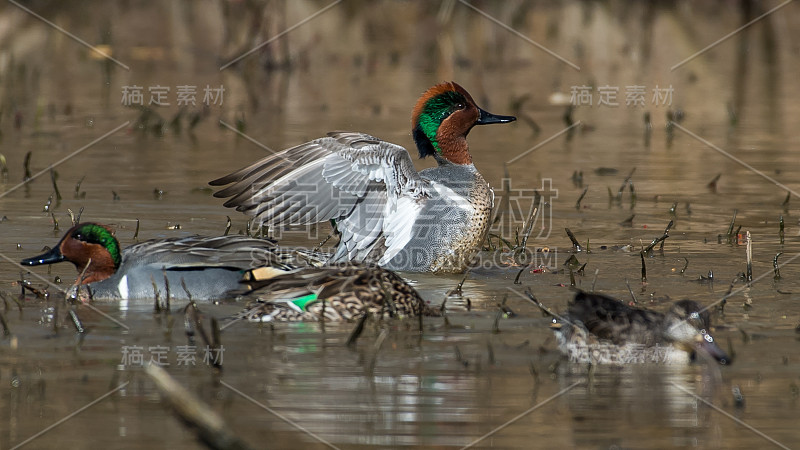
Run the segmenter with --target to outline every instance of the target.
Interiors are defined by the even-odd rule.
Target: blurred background
[[[492,233],[513,240],[537,189],[548,199],[529,247],[555,250],[545,271],[522,270],[521,282],[559,311],[572,295],[564,263],[572,254],[566,227],[594,252],[575,255],[585,267],[576,285],[629,299],[628,283],[649,307],[665,309],[669,301],[690,296],[706,304],[718,302],[745,268],[741,233],[753,233],[755,284],[735,293],[717,319],[720,337],[739,357],[727,368],[603,370],[587,380],[585,368],[559,366],[546,320],[529,302],[508,290],[520,268],[483,268],[470,274],[463,288],[474,310],[453,320],[455,328],[433,324],[423,340],[395,329],[376,364],[370,340],[355,352],[342,347],[350,327],[287,326],[270,331],[245,324],[225,334],[230,350],[225,379],[343,448],[465,445],[578,381],[580,386],[478,446],[681,447],[753,448],[771,443],[680,390],[694,392],[789,447],[800,441],[795,425],[800,367],[795,329],[800,320],[797,262],[788,263],[776,278],[772,263],[800,255],[798,125],[800,86],[791,74],[800,72],[800,10],[794,2],[764,1],[316,1],[11,1],[0,5],[0,251],[16,262],[56,243],[74,214],[83,209],[82,219],[113,224],[124,247],[137,239],[224,232],[229,216],[233,233],[245,231],[247,218],[214,199],[207,182],[269,154],[339,130],[362,131],[408,148],[420,170],[433,162],[416,159],[409,114],[418,96],[436,82],[454,80],[466,88],[484,110],[519,117],[514,124],[475,128],[469,136],[475,165],[495,189],[504,220]],[[28,298],[22,312],[8,317],[19,342],[3,344],[0,447],[10,447],[105,392],[114,380],[140,378],[139,371],[119,366],[120,344],[169,342],[166,323],[152,318],[150,305],[123,311],[111,304],[103,310],[136,326],[124,333],[95,316],[90,348],[52,330],[53,302]],[[134,400],[98,406],[32,446],[82,445],[88,433],[109,445],[195,448],[199,444],[159,405],[153,388],[141,383],[124,394]],[[284,448],[323,445],[210,381],[205,366],[176,372],[254,445],[267,439]],[[426,297],[437,303],[462,277],[407,275]],[[674,224],[664,252],[648,260],[648,283],[641,283],[639,250],[660,235],[671,220]],[[21,271],[6,261],[0,262],[1,288],[16,296]],[[287,244],[313,246],[328,234],[326,230],[282,236]],[[502,321],[495,333],[497,306],[504,299],[522,317]],[[55,266],[36,273],[72,282],[75,268]],[[224,318],[238,307],[207,312]],[[730,393],[745,391],[746,404]]]

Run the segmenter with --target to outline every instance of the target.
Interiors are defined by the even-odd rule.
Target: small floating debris
[[[717,190],[718,182],[720,180],[722,173],[718,173],[706,186],[714,192],[718,191]]]

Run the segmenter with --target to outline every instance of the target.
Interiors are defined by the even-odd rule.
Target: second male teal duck
[[[629,306],[618,300],[602,295],[580,291],[568,307],[568,313],[553,325],[560,349],[572,362],[602,364],[657,363],[686,363],[705,356],[722,364],[729,364],[731,360],[722,349],[718,347],[710,333],[710,313],[697,302],[690,300],[681,300],[673,304],[667,313]]]
[[[350,132],[334,132],[325,137],[274,154],[210,183],[215,186],[229,185],[213,195],[230,198],[224,204],[252,216],[261,223],[272,226],[301,225],[333,221],[340,236],[340,241],[330,262],[372,262],[393,270],[425,272],[460,272],[465,270],[488,232],[494,194],[473,163],[466,136],[475,125],[513,122],[515,117],[492,114],[478,107],[469,93],[455,82],[446,82],[429,88],[417,102],[412,114],[412,133],[420,158],[432,156],[439,165],[417,172],[407,149],[367,134]]]
[[[22,264],[31,266],[69,261],[74,264],[81,276],[77,283],[94,300],[129,300],[163,298],[169,293],[170,298],[180,300],[212,300],[229,298],[242,288],[241,281],[244,274],[250,269],[262,267],[268,270],[286,271],[309,265],[309,259],[316,255],[281,249],[273,241],[238,235],[212,237],[200,236],[148,240],[122,249],[111,228],[97,223],[80,223],[69,229],[55,247],[40,255],[23,260]]]

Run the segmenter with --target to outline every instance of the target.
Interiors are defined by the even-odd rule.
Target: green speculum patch
[[[317,299],[317,295],[312,293],[305,296],[300,297],[290,301],[303,311],[307,311],[307,306],[311,303],[315,302]]]

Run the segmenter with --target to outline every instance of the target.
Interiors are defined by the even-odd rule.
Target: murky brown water
[[[10,4],[0,7],[1,152],[8,162],[8,178],[0,186],[0,252],[16,262],[54,244],[69,222],[67,210],[84,208],[82,219],[115,224],[122,245],[131,245],[137,218],[141,223],[139,238],[223,233],[227,214],[241,231],[246,219],[211,197],[206,182],[264,155],[264,150],[219,124],[244,120],[246,134],[271,149],[285,148],[335,129],[361,130],[411,148],[408,113],[418,93],[441,79],[457,79],[488,111],[521,116],[515,125],[476,128],[470,136],[475,163],[501,196],[504,161],[516,160],[508,166],[517,220],[530,203],[533,188],[541,191],[550,204],[528,245],[554,249],[544,262],[562,271],[521,275],[522,285],[513,285],[517,269],[478,268],[463,285],[473,311],[450,314],[448,327],[441,319],[426,319],[420,335],[416,321],[369,327],[354,349],[344,346],[352,325],[282,324],[271,327],[237,323],[223,330],[223,372],[218,378],[204,361],[201,342],[190,362],[179,306],[170,315],[153,315],[151,304],[95,306],[127,326],[127,330],[84,306],[75,309],[89,331],[80,338],[68,324],[53,332],[53,307],[60,303],[27,296],[20,312],[11,300],[3,314],[13,335],[0,340],[0,448],[12,448],[73,412],[80,413],[27,444],[27,448],[198,448],[202,446],[162,403],[152,383],[128,358],[138,345],[146,361],[163,350],[171,374],[210,405],[253,448],[325,448],[302,428],[338,448],[461,447],[491,433],[475,446],[501,448],[560,447],[677,447],[766,448],[776,443],[795,448],[799,443],[800,361],[796,328],[800,319],[798,200],[755,171],[800,191],[797,123],[800,89],[791,76],[798,72],[799,9],[791,4],[672,72],[669,68],[777,4],[764,4],[744,13],[732,2],[650,7],[638,3],[480,4],[491,15],[581,67],[579,72],[458,2],[343,2],[285,36],[266,53],[259,52],[220,72],[219,66],[327,5],[309,1],[270,6],[259,35],[247,36],[255,13],[237,2],[207,2],[80,3],[85,12],[34,1],[29,8],[92,44],[104,44],[129,70],[92,58],[84,47]],[[716,316],[718,341],[736,353],[732,366],[588,368],[569,364],[559,358],[545,318],[519,293],[529,286],[544,303],[562,311],[571,295],[563,265],[572,250],[565,226],[592,250],[575,255],[586,268],[577,285],[628,299],[627,279],[640,302],[663,311],[669,299],[693,298],[707,305],[719,301],[745,264],[745,246],[718,242],[735,210],[736,226],[753,234],[755,281],[729,298],[723,314]],[[180,133],[167,126],[162,135],[136,127],[141,111],[120,105],[123,86],[143,86],[170,86],[169,107],[153,108],[167,123],[178,113],[176,86],[196,85],[199,106],[205,85],[225,88],[224,97],[189,134],[187,117],[201,108],[189,107]],[[127,126],[57,166],[61,203],[50,206],[62,229],[54,233],[51,215],[42,211],[53,190],[48,173],[9,193],[22,180],[24,155],[30,151],[33,174],[129,121]],[[564,110],[551,96],[582,85],[593,87],[593,107],[579,107],[572,116],[584,126],[535,148],[565,128]],[[407,274],[430,301],[439,302],[461,277]],[[647,259],[647,284],[642,286],[639,249],[660,235],[669,220],[676,221],[663,252]],[[19,268],[1,261],[1,290],[17,296]],[[634,167],[635,205],[627,188],[620,202],[608,200]],[[76,276],[73,267],[59,266],[35,272],[70,283]],[[644,107],[625,106],[627,86],[645,86]],[[669,109],[686,112],[670,143],[664,123]],[[600,86],[618,87],[617,107],[597,105]],[[239,305],[203,305],[205,315],[224,318],[239,310]],[[655,86],[673,88],[671,107],[652,99]],[[284,237],[289,244],[314,245],[326,235],[322,229],[317,240],[293,233]],[[496,320],[499,302],[505,298],[518,317]],[[292,69],[262,70],[268,60],[279,67],[288,50]],[[772,259],[780,251],[782,263],[780,280],[773,280]],[[651,112],[653,130],[646,145],[643,114]],[[517,221],[497,232],[512,240]],[[785,244],[779,242],[778,219],[784,215]],[[123,388],[84,410],[86,405],[123,384]],[[574,171],[583,171],[583,188],[571,180]],[[388,331],[379,350],[374,347],[383,328]],[[706,185],[721,173],[716,192]],[[713,270],[714,283],[697,281]],[[587,185],[589,190],[577,209],[575,203]],[[732,153],[751,169],[721,154]],[[536,134],[526,118],[542,129]]]

